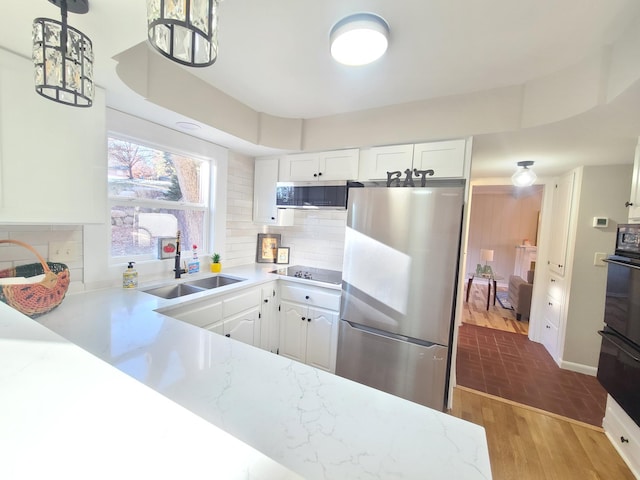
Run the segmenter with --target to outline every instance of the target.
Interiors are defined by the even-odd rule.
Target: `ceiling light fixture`
[[[527,187],[533,185],[537,178],[537,176],[531,169],[527,168],[535,163],[532,161],[521,161],[517,163],[518,167],[524,167],[516,171],[511,178],[513,185],[520,187]]]
[[[37,93],[56,102],[79,107],[91,107],[94,96],[93,66],[94,60],[92,42],[88,37],[78,30],[67,25],[67,12],[82,14],[89,12],[88,0],[47,0],[61,9],[62,22],[46,18],[36,18],[33,23],[32,39],[33,43],[32,57],[35,68],[35,88]]]
[[[346,17],[335,24],[331,30],[330,34],[331,54],[334,59],[340,63],[352,66],[358,66],[372,63],[384,54],[388,46],[389,27],[386,21],[377,15],[369,13],[358,13]]]
[[[148,38],[153,47],[166,57],[180,64],[193,67],[205,67],[213,64],[217,60],[218,46],[217,41],[218,19],[217,12],[219,0],[147,0]]]

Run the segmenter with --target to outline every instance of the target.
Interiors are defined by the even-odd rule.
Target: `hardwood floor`
[[[489,451],[493,480],[584,480],[634,480],[634,476],[618,454],[601,429],[486,394],[461,387],[455,387],[454,392],[452,415],[485,427]]]
[[[528,321],[516,321],[514,310],[509,310],[502,308],[497,300],[495,306],[491,303],[488,311],[486,308],[487,288],[486,282],[475,282],[471,288],[469,299],[464,305],[462,322],[485,327],[516,333],[527,335],[529,325]],[[506,288],[498,286],[498,291],[506,291]]]

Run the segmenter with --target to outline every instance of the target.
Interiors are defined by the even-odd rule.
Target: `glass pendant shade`
[[[359,13],[344,18],[334,25],[330,33],[331,54],[334,59],[340,63],[351,66],[358,66],[372,63],[383,55],[387,51],[389,29],[388,25],[383,19],[376,15],[367,13]]]
[[[82,107],[91,107],[94,96],[94,57],[92,43],[88,37],[78,30],[66,24],[66,4],[65,2],[62,22],[46,18],[36,18],[33,23],[32,39],[33,43],[32,57],[35,69],[35,88],[37,93],[54,101],[68,105]]]
[[[148,38],[151,45],[163,55],[172,60],[183,65],[195,67],[203,67],[211,65],[216,61],[218,50],[217,39],[218,19],[217,14],[218,0],[147,0]]]
[[[520,187],[525,187],[533,185],[537,178],[537,174],[528,168],[529,166],[533,165],[533,161],[524,161],[522,162],[518,162],[519,169],[513,174],[511,178],[513,185]]]

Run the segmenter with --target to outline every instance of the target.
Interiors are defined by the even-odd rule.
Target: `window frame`
[[[111,212],[113,207],[165,208],[173,210],[194,211],[204,212],[202,229],[203,245],[198,245],[199,252],[207,252],[212,241],[211,236],[212,232],[211,223],[212,213],[214,209],[212,192],[214,187],[213,182],[212,170],[214,170],[216,160],[183,148],[165,145],[146,138],[140,138],[135,136],[124,134],[116,130],[108,130],[106,135],[107,175],[105,179],[108,185],[108,143],[111,138],[122,141],[129,142],[145,147],[176,155],[183,156],[201,162],[200,181],[200,189],[201,203],[181,201],[140,199],[133,197],[121,197],[108,194],[107,205],[108,224],[110,225]],[[131,261],[148,263],[149,262],[164,262],[168,260],[159,259],[155,253],[143,254],[132,254],[113,256],[111,252],[113,239],[110,227],[108,233],[108,264],[113,265],[119,265]],[[183,251],[190,251],[190,247]]]

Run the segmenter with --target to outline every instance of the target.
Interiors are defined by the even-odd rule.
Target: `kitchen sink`
[[[223,275],[218,275],[216,276],[204,278],[197,280],[186,282],[185,285],[193,286],[206,289],[211,289],[220,287],[246,280],[241,278],[236,278]]]
[[[218,276],[209,277],[187,282],[167,285],[146,290],[144,292],[166,299],[171,299],[220,287],[246,280],[247,279],[231,277],[223,275],[216,275]]]
[[[162,298],[169,299],[175,298],[203,291],[206,289],[182,283],[178,284],[175,284],[158,287],[143,291],[146,293],[148,293]]]

